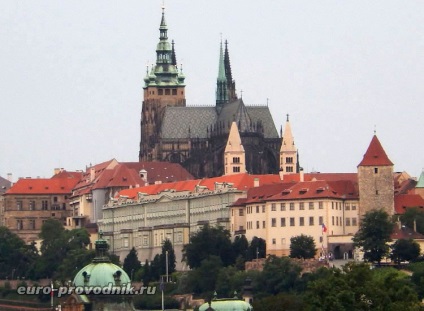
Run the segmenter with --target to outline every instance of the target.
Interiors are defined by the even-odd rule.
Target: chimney
[[[93,182],[95,178],[95,169],[96,168],[92,167],[90,169],[90,182]]]
[[[280,167],[279,174],[280,180],[283,181],[284,177],[284,173],[282,169]]]
[[[254,178],[254,187],[259,187],[260,183],[259,178]]]
[[[12,173],[7,173],[7,180],[11,183],[13,183],[13,180]]]
[[[300,173],[299,172],[300,176],[300,182],[303,182],[304,180],[304,173],[303,168],[301,168],[299,169]]]
[[[56,175],[60,173],[61,171],[61,169],[59,168],[54,168],[54,175]]]

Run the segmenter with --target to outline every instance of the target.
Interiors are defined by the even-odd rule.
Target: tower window
[[[233,163],[240,163],[240,157],[233,157]]]
[[[177,95],[177,89],[172,89],[172,95]]]
[[[240,172],[240,167],[236,166],[234,167],[233,168],[233,172],[236,173]]]
[[[158,95],[163,95],[163,89],[159,89],[158,91]]]
[[[165,89],[165,95],[170,95],[171,93],[170,94],[170,89]]]
[[[378,172],[378,168],[376,168],[378,167],[374,168],[374,173],[377,174]]]
[[[286,157],[286,163],[293,163],[293,157]]]
[[[293,167],[290,166],[286,166],[286,172],[290,173],[293,172]]]

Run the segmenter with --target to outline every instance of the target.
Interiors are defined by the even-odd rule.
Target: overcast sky
[[[424,166],[424,1],[298,1],[217,0],[213,1],[169,0],[165,3],[169,38],[174,39],[178,64],[182,62],[186,80],[187,105],[214,105],[220,38],[228,39],[231,63],[238,94],[243,90],[243,99],[246,105],[265,105],[267,98],[278,131],[289,113],[302,167],[307,171],[336,172],[355,172],[375,131],[398,172],[404,170],[417,177]],[[75,170],[114,158],[120,161],[138,161],[143,80],[147,64],[155,61],[155,50],[158,40],[162,0],[93,1],[1,0],[0,5],[0,176],[5,177],[10,172],[15,177],[50,177],[55,167]]]

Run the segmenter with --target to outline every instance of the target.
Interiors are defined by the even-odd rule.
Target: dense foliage
[[[390,236],[393,230],[394,223],[386,212],[382,210],[373,210],[365,214],[361,221],[359,230],[354,236],[353,240],[356,247],[362,248],[365,260],[371,262],[378,262],[379,265],[382,259],[389,254],[389,248],[388,244],[391,240]]]
[[[305,259],[314,258],[316,251],[316,247],[314,239],[312,236],[309,236],[302,234],[301,235],[292,237],[290,240],[290,257],[293,258],[298,258]]]

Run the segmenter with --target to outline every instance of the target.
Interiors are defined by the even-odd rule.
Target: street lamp
[[[168,284],[168,251],[166,251],[166,281]]]

